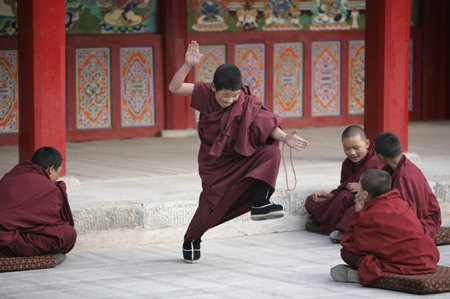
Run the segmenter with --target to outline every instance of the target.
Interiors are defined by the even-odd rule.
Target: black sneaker
[[[188,263],[197,263],[199,260],[201,255],[200,252],[200,248],[201,238],[200,238],[190,241],[185,241],[183,244],[183,257],[185,262]]]
[[[284,208],[282,205],[277,204],[270,202],[272,203],[259,207],[252,207],[251,212],[251,220],[259,221],[271,219],[275,219],[283,217],[285,213]]]
[[[321,226],[320,222],[316,219],[312,217],[310,217],[307,222],[307,224],[310,228],[317,229]]]

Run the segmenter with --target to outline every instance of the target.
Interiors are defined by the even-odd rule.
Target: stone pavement
[[[181,258],[181,246],[180,242],[121,248],[92,250],[69,253],[66,261],[55,268],[50,269],[5,273],[0,273],[0,298],[42,299],[101,298],[244,298],[252,299],[281,298],[411,298],[411,294],[364,287],[358,284],[342,283],[334,282],[329,273],[332,266],[342,263],[339,254],[341,246],[330,242],[327,237],[303,231],[211,240],[205,240],[202,244],[202,258],[198,264],[185,264]],[[450,245],[438,247],[441,253],[440,265],[450,266]],[[426,298],[449,298],[450,293],[427,295]]]
[[[67,143],[67,178],[69,182],[68,194],[79,236],[75,250],[142,245],[165,242],[180,242],[197,206],[201,185],[198,173],[197,155],[199,146],[198,137],[192,137],[173,139],[156,137],[124,140],[111,140]],[[285,195],[286,181],[282,164],[273,201],[285,204],[287,215],[275,223],[252,222],[247,214],[207,232],[206,238],[221,238],[289,231],[303,230],[308,215],[303,207],[306,196],[317,190],[330,190],[339,184],[340,168],[345,156],[343,152],[340,137],[345,126],[318,128],[304,128],[299,130],[298,134],[310,142],[308,149],[292,153],[298,181],[296,190]],[[441,202],[444,219],[450,219],[450,120],[440,122],[410,122],[410,132],[409,151],[418,154],[421,160],[418,164],[428,179]],[[17,146],[2,146],[0,150],[0,176],[9,171],[17,162]],[[285,148],[285,153],[291,188],[293,185],[293,174],[289,165],[289,150]],[[72,182],[69,177],[76,177],[80,182],[80,187]]]

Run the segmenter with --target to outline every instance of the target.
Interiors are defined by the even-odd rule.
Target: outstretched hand
[[[300,151],[301,148],[305,148],[309,145],[307,141],[296,135],[297,131],[296,129],[289,134],[286,135],[285,140],[286,145],[287,145],[291,148],[296,149],[294,150]]]
[[[197,42],[196,41],[192,41],[189,45],[187,51],[185,55],[185,64],[189,66],[189,67],[193,67],[200,63],[203,54],[200,54],[199,50],[199,46]]]

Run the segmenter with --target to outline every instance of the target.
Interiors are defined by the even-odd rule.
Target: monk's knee
[[[66,225],[66,227],[64,229],[64,235],[63,239],[62,246],[58,252],[56,253],[67,253],[72,250],[76,242],[77,234],[76,230],[71,226],[70,225]]]

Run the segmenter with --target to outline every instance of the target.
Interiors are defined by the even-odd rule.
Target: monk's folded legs
[[[342,248],[341,251],[341,257],[345,263],[349,265],[350,267],[354,269],[358,269],[358,265],[357,267],[358,262],[361,257],[362,256],[359,256]]]
[[[9,245],[0,249],[0,257],[17,257],[36,256],[51,253],[67,253],[74,247],[77,234],[73,227],[69,225],[60,225],[58,226],[52,227],[44,232],[23,232]],[[63,237],[58,237],[54,235],[50,235],[48,231],[52,231]]]

